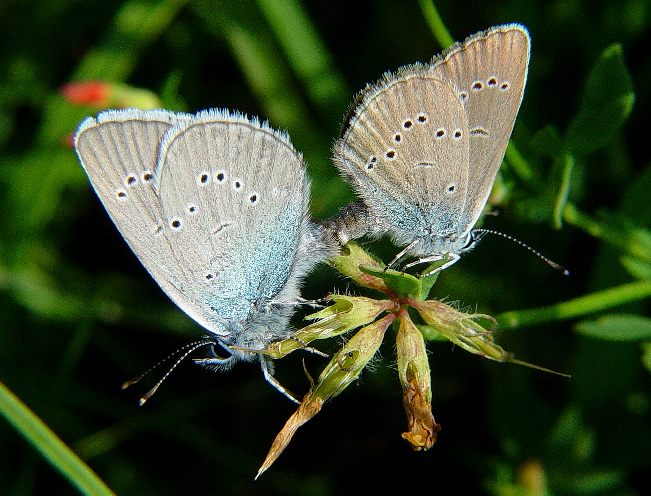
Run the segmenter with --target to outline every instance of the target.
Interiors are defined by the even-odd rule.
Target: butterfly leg
[[[310,300],[300,297],[297,298],[299,304],[307,305],[313,308],[323,308],[324,306],[322,303],[326,302],[324,298]]]
[[[308,346],[308,344],[299,338],[295,336],[290,336],[290,337],[286,339],[292,340],[298,342],[302,347],[303,350],[310,353],[323,357],[327,358],[330,356],[329,355],[315,348],[311,347]]]
[[[197,358],[191,359],[195,364],[218,370],[228,369],[232,363],[232,357],[225,358],[217,357],[211,357],[207,358]]]
[[[261,366],[265,380],[270,384],[277,390],[293,402],[300,405],[300,401],[287,389],[278,382],[272,374],[272,366],[268,357],[261,356]]]
[[[460,256],[454,253],[449,252],[445,254],[439,254],[426,257],[417,260],[406,265],[405,268],[407,268],[423,263],[427,263],[432,262],[439,261],[448,256],[450,259],[443,265],[425,274],[422,274],[421,277],[426,277],[442,271],[448,268],[459,260]]]
[[[444,255],[440,255],[436,254],[438,255],[433,255],[426,257],[418,259],[405,265],[405,269],[424,263],[434,262],[443,259]]]
[[[385,267],[385,271],[392,268],[404,257],[405,257],[410,250],[419,243],[418,238],[410,243],[393,258],[389,264]],[[410,266],[411,264],[404,267],[406,268]]]
[[[266,303],[269,305],[285,305],[296,306],[305,305],[309,306],[313,308],[323,308],[322,304],[326,299],[318,299],[310,300],[300,297],[299,296],[296,300],[292,301],[271,300]]]

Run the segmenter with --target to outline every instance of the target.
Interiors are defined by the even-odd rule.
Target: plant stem
[[[586,232],[592,236],[618,247],[627,253],[647,262],[651,261],[651,254],[648,248],[648,243],[645,243],[643,237],[636,237],[634,232],[630,230],[614,229],[610,226],[602,222],[596,220],[583,213],[572,204],[568,202],[563,211],[563,219],[568,223]]]
[[[575,162],[573,155],[566,151],[563,158],[564,163],[563,168],[563,172],[561,184],[556,199],[554,209],[554,226],[559,230],[562,226],[562,220],[565,207],[567,205],[570,188],[570,184]]]
[[[453,45],[454,41],[453,37],[451,36],[438,12],[434,3],[432,0],[420,0],[420,6],[424,17],[435,38],[443,49]]]
[[[618,286],[570,300],[545,307],[506,312],[499,315],[497,320],[500,327],[513,329],[531,325],[583,316],[651,296],[651,281],[639,281]]]

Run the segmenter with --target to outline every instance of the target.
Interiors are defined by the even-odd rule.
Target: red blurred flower
[[[109,83],[101,81],[87,81],[83,82],[75,82],[64,84],[61,88],[61,95],[73,105],[91,105],[103,107],[109,105],[111,92],[111,87]]]

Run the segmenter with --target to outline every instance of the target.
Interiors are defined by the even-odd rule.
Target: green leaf
[[[644,280],[612,287],[605,290],[587,294],[573,299],[561,302],[544,307],[504,312],[496,317],[501,328],[521,328],[527,326],[539,324],[546,322],[578,317],[616,307],[620,305],[645,299],[651,297],[651,283]]]
[[[575,463],[577,460],[573,458],[580,452],[579,459],[584,462],[590,459],[593,453],[593,449],[589,447],[578,450],[576,448],[576,443],[587,438],[586,431],[580,409],[574,405],[565,409],[559,416],[555,424],[548,437],[548,441],[551,453],[554,457],[560,459],[564,463]],[[584,440],[580,442],[587,444]]]
[[[642,356],[642,363],[645,368],[650,372],[651,372],[651,340],[650,342],[646,342],[642,344],[643,355]]]
[[[275,35],[290,64],[302,82],[310,98],[312,104],[320,110],[324,116],[332,115],[331,108],[344,108],[350,92],[346,86],[344,79],[338,72],[332,57],[302,2],[298,0],[258,0],[257,4]]]
[[[148,5],[136,0],[132,0],[123,3],[104,37],[104,41],[89,52],[76,70],[73,79],[84,79],[105,78],[110,75],[110,81],[125,81],[135,68],[142,53],[147,47],[165,33],[182,8],[187,4],[187,0],[166,0]]]
[[[651,230],[639,225],[628,216],[604,210],[600,210],[598,219],[592,218],[578,210],[573,204],[568,203],[563,212],[564,221],[583,230],[592,236],[603,240],[644,261],[651,262]]]
[[[518,177],[525,182],[530,183],[535,182],[536,176],[531,166],[511,141],[509,142],[505,154],[505,158],[510,168],[514,173]]]
[[[569,487],[577,494],[589,495],[592,494],[603,494],[607,491],[611,491],[621,485],[625,478],[625,474],[622,470],[612,469],[596,469],[592,470],[582,471],[568,474],[565,480]]]
[[[419,2],[424,18],[438,43],[442,48],[446,48],[450,46],[454,43],[454,40],[446,27],[438,11],[434,2],[430,0],[420,0]]]
[[[413,275],[389,269],[384,269],[368,266],[360,266],[359,268],[363,273],[374,276],[383,280],[388,287],[400,296],[410,298],[418,298],[421,294],[422,287],[421,280]]]
[[[603,147],[611,140],[631,113],[635,98],[631,77],[625,63],[621,45],[613,44],[602,53],[592,70],[588,78],[584,95],[579,111],[567,129],[566,142],[568,149],[577,154],[587,154]]]
[[[98,476],[37,416],[0,381],[0,412],[14,428],[34,446],[46,460],[50,463],[84,494],[89,495],[110,495],[114,494]]]
[[[622,256],[620,260],[623,266],[629,274],[638,279],[645,280],[651,280],[651,263],[644,261],[638,259],[638,258],[630,256]]]
[[[580,333],[587,336],[610,341],[634,341],[647,340],[651,339],[651,319],[632,314],[610,314],[593,321],[582,321],[575,326],[576,330]]]

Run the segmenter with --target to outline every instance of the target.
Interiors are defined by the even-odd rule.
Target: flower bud
[[[397,316],[392,313],[374,322],[359,330],[332,358],[319,377],[318,383],[305,396],[297,411],[290,417],[275,439],[265,460],[258,471],[256,478],[269,468],[288,445],[298,428],[315,416],[321,409],[325,401],[339,394],[351,383],[358,378],[364,368],[375,354],[382,342],[386,330]]]
[[[431,410],[431,386],[430,369],[424,340],[423,336],[413,323],[405,311],[400,318],[399,329],[397,335],[397,355],[398,373],[403,389],[403,404],[406,412],[408,423],[408,431],[402,434],[403,438],[407,440],[415,450],[428,450],[435,442],[440,426],[436,423]]]
[[[366,273],[359,268],[364,267],[381,271],[385,269],[385,265],[370,256],[354,242],[350,242],[341,249],[341,253],[328,261],[339,272],[355,281],[359,285],[387,293],[388,287],[381,278],[371,274]]]
[[[326,299],[335,303],[305,318],[317,321],[298,330],[288,339],[271,343],[261,353],[276,359],[281,358],[298,349],[303,349],[314,340],[327,339],[344,333],[373,321],[381,312],[397,309],[397,304],[389,300],[375,300],[370,298],[341,295],[330,295]]]
[[[79,106],[86,105],[101,108],[107,108],[111,107],[124,108],[130,107],[146,109],[159,108],[162,106],[160,100],[156,94],[148,90],[134,87],[125,84],[102,81],[83,81],[68,83],[62,86],[60,91],[62,95],[69,103]]]
[[[397,316],[392,313],[372,323],[361,329],[336,353],[320,375],[317,385],[313,389],[312,394],[325,400],[338,395],[352,382],[357,379],[361,372],[375,354],[382,342],[386,330]]]
[[[60,91],[63,97],[70,103],[74,105],[90,105],[98,107],[108,107],[110,104],[111,84],[103,81],[89,81],[85,82],[73,82],[65,84],[61,87]]]
[[[428,300],[426,301],[413,301],[409,302],[418,312],[426,323],[431,326],[448,339],[465,350],[499,362],[512,361],[513,355],[502,348],[494,342],[492,332],[477,323],[475,319],[495,320],[491,317],[483,314],[467,314],[459,311],[437,300]]]

